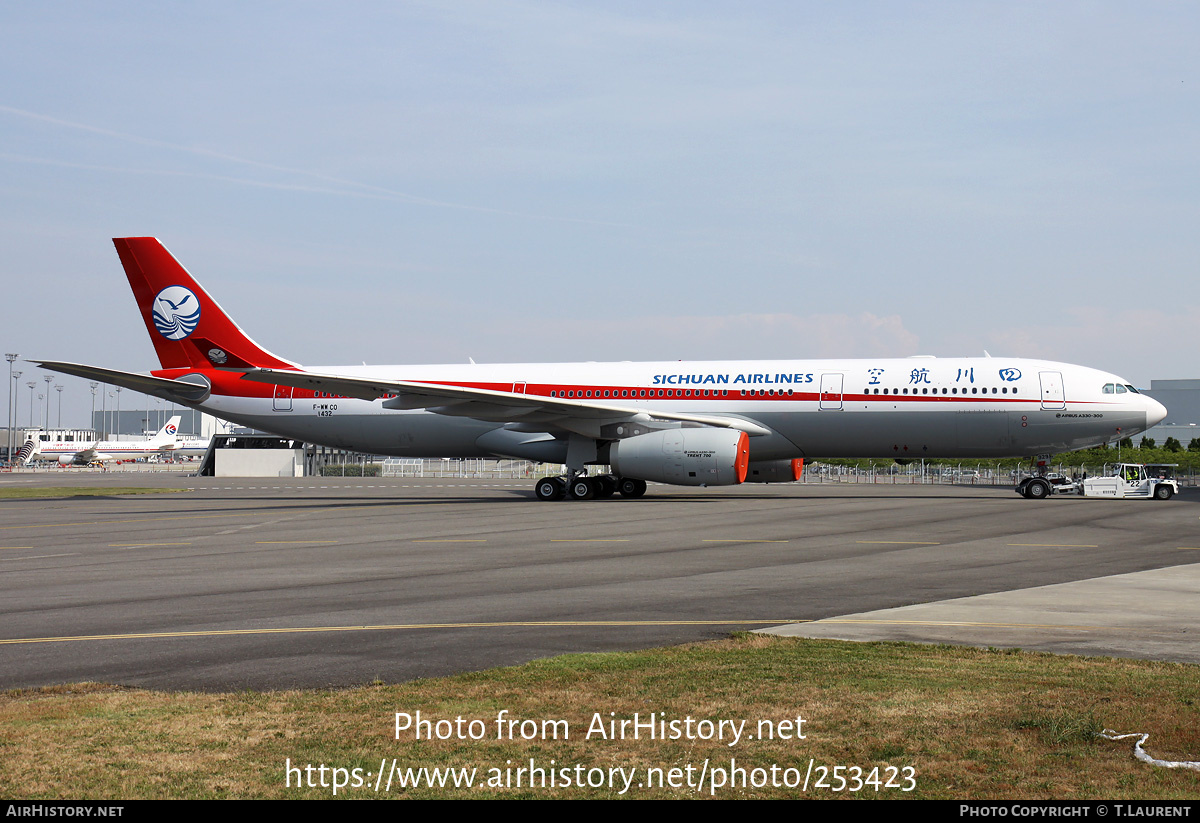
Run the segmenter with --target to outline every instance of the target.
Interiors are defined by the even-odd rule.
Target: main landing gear
[[[536,483],[535,490],[538,500],[560,500],[566,498],[581,500],[610,497],[619,492],[623,497],[634,498],[643,496],[648,488],[645,481],[632,478],[619,478],[612,475],[601,475],[594,477],[583,475],[577,475],[572,478],[565,476],[550,476],[542,478]]]

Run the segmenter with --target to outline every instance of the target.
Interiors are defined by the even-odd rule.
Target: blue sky
[[[689,359],[1006,354],[1076,362],[1117,372],[1132,381],[1199,376],[1191,342],[1200,320],[1198,127],[1200,7],[1183,3],[314,3],[48,3],[0,5],[0,204],[9,302],[2,334],[5,350],[142,371],[156,365],[109,237],[157,235],[258,342],[303,364]],[[91,400],[82,381],[64,377],[64,423],[82,422]]]

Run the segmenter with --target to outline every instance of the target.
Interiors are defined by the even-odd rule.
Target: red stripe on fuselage
[[[697,400],[726,399],[770,401],[816,402],[822,398],[819,391],[744,389],[707,390],[701,389],[669,389],[592,385],[527,383],[525,394],[535,396],[548,396],[555,391],[554,399],[587,400]],[[859,394],[845,393],[839,396],[845,402],[896,401],[920,401],[959,402],[963,401],[1021,403],[1039,401],[1036,397],[1019,397],[1015,395],[981,394],[977,395]],[[512,382],[494,383],[479,383],[448,381],[419,381],[434,385],[511,392]],[[836,399],[839,395],[831,394],[829,399]]]
[[[556,399],[606,401],[664,401],[727,400],[769,402],[820,402],[820,391],[744,389],[669,389],[607,385],[527,383],[523,393],[532,397],[552,397]],[[998,395],[983,393],[976,395],[842,393],[840,397],[843,403],[926,403],[1025,404],[1040,402],[1040,397],[1020,397],[1014,394]],[[275,385],[243,380],[240,372],[194,369],[172,369],[152,371],[153,376],[176,379],[189,374],[201,374],[211,382],[213,394],[236,397],[275,398]],[[511,393],[513,382],[435,381],[414,381],[430,385]],[[295,387],[290,395],[294,399],[346,399],[346,396]],[[1088,400],[1065,400],[1068,405],[1096,404],[1113,405],[1104,401]],[[827,399],[837,399],[840,395],[832,394]]]

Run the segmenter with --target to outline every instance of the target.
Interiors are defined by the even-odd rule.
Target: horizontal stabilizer
[[[190,382],[183,380],[175,380],[68,362],[30,360],[42,368],[133,390],[174,402],[193,403],[203,402],[210,395],[210,386],[201,378],[196,378],[199,382]]]

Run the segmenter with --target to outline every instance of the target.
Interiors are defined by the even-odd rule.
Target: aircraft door
[[[274,388],[273,411],[292,411],[292,403],[293,387],[276,385]]]
[[[843,410],[843,373],[826,373],[821,375],[819,410]]]
[[[1053,371],[1044,371],[1039,373],[1041,389],[1041,408],[1049,410],[1060,410],[1066,408],[1064,386],[1061,372]]]

